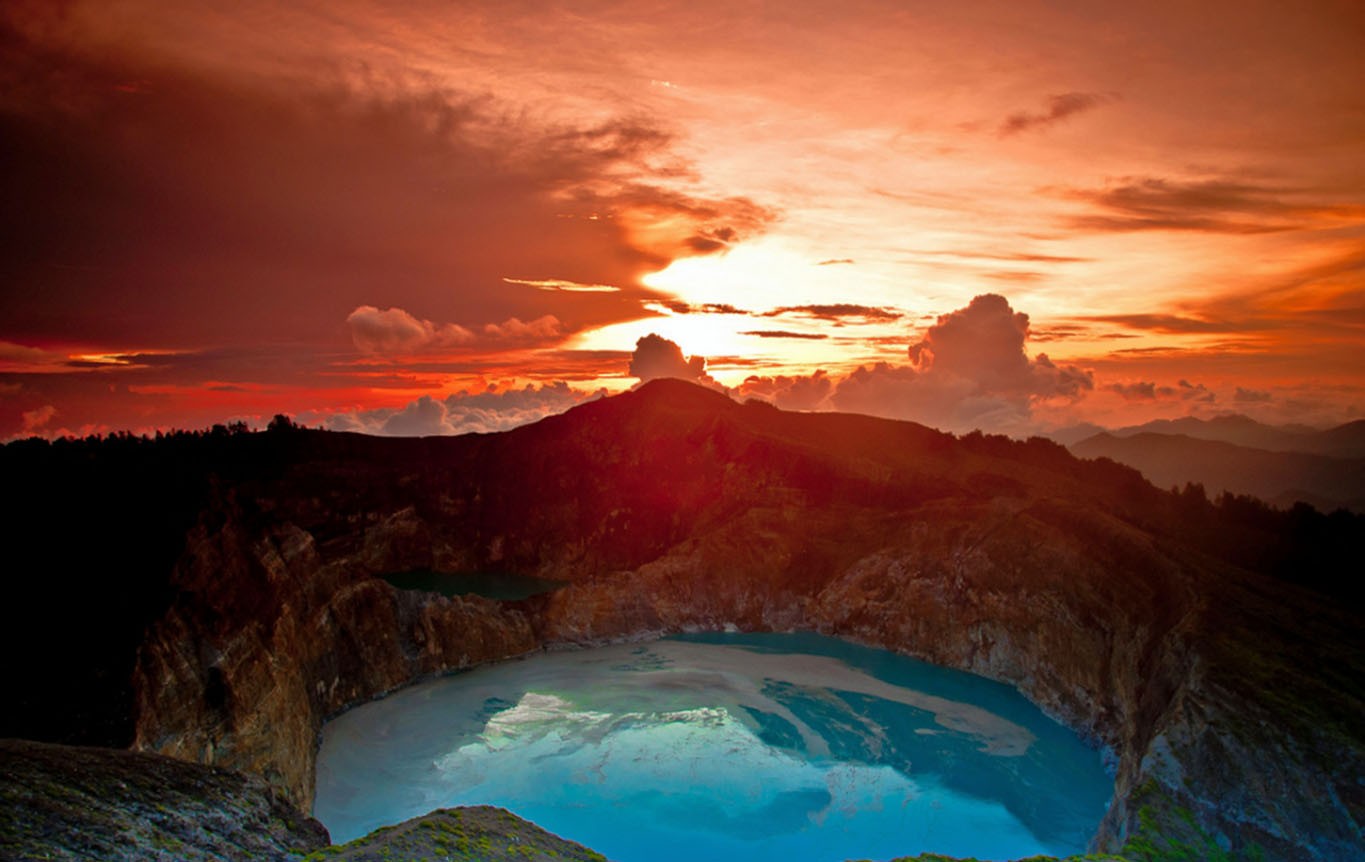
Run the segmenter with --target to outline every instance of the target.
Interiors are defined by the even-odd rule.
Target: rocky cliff
[[[1237,852],[1257,847],[1270,859],[1354,859],[1365,849],[1365,728],[1359,605],[1348,590],[1328,597],[1254,569],[1274,549],[1277,572],[1300,558],[1266,538],[1275,513],[1245,517],[1159,491],[1126,467],[1077,460],[1053,444],[969,435],[961,440],[915,425],[853,416],[788,414],[669,380],[504,434],[428,440],[386,440],[299,430],[226,442],[224,453],[254,445],[265,467],[238,456],[211,471],[165,580],[165,609],[144,632],[132,672],[136,747],[262,774],[307,806],[318,729],[327,715],[423,676],[560,643],[584,643],[689,628],[814,629],[866,641],[1007,681],[1110,753],[1117,772],[1115,797],[1095,842],[1102,849],[1204,841]],[[571,582],[564,590],[516,603],[398,591],[372,575],[416,569],[521,573]],[[1317,570],[1308,582],[1336,584]]]
[[[410,509],[397,512],[366,530],[359,554],[324,562],[310,534],[286,522],[258,533],[244,531],[230,501],[219,525],[211,528],[201,523],[191,532],[172,580],[179,597],[150,633],[139,654],[135,677],[137,718],[134,748],[261,774],[305,808],[311,803],[317,735],[326,716],[425,676],[526,653],[539,645],[526,611],[479,597],[451,597],[397,591],[371,574],[407,568],[405,550],[416,526]]]

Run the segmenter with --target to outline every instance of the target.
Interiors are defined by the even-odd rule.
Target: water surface
[[[879,859],[928,851],[988,859],[1083,852],[1113,790],[1097,754],[1007,686],[890,653],[811,634],[707,634],[573,652],[551,653],[471,671],[411,688],[344,714],[324,727],[314,813],[339,843],[442,806],[496,804],[621,862],[780,859],[786,862]]]

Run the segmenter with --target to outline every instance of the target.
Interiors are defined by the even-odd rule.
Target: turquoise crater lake
[[[496,804],[621,862],[780,859],[786,862],[882,859],[928,851],[987,859],[1083,852],[1113,792],[1099,755],[1007,686],[898,655],[812,634],[701,634],[579,651],[546,653],[421,684],[346,713],[324,726],[314,812],[338,844],[442,806]]]

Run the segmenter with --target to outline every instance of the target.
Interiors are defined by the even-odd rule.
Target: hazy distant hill
[[[1182,486],[1190,482],[1202,484],[1211,496],[1226,491],[1236,494],[1249,494],[1283,507],[1302,500],[1324,510],[1342,507],[1365,512],[1365,458],[1332,457],[1301,451],[1274,451],[1184,434],[1142,432],[1127,434],[1120,432],[1098,434],[1069,447],[1073,453],[1087,458],[1106,457],[1140,470],[1151,481],[1161,487]],[[1206,422],[1192,419],[1161,423],[1164,427],[1191,427],[1206,433],[1223,430],[1249,438],[1288,439],[1293,432],[1258,424],[1244,417],[1224,417]],[[1350,449],[1365,428],[1365,423],[1352,423],[1333,430],[1299,434],[1301,442],[1323,448]]]
[[[1325,430],[1299,425],[1272,426],[1239,414],[1226,414],[1208,419],[1188,417],[1172,420],[1157,420],[1143,424],[1115,429],[1107,432],[1115,437],[1128,438],[1144,434],[1178,435],[1199,440],[1225,442],[1239,446],[1276,452],[1299,452],[1343,458],[1365,458],[1365,420],[1358,420]],[[1063,441],[1070,445],[1074,441]]]

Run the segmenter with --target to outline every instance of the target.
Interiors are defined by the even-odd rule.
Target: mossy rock
[[[339,847],[329,847],[308,856],[306,862],[337,860],[344,862],[379,862],[386,859],[399,859],[417,862],[428,860],[453,860],[459,862],[605,862],[605,857],[577,843],[563,839],[500,808],[489,805],[438,810],[386,829],[376,831]]]

